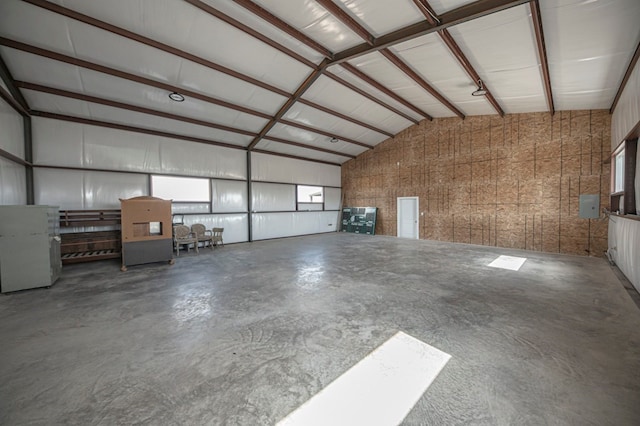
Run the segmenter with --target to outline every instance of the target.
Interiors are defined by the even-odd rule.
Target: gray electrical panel
[[[62,269],[60,250],[59,221],[59,207],[47,206],[0,206],[0,291],[3,293],[26,289],[51,286],[59,277]]]
[[[579,218],[590,218],[595,219],[599,218],[600,214],[599,207],[600,199],[599,195],[580,195],[579,200]]]

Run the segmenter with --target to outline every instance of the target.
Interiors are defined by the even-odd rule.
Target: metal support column
[[[247,149],[247,197],[248,219],[248,240],[249,242],[253,241],[252,232],[252,184],[251,161],[251,151]]]
[[[26,183],[26,202],[29,206],[35,204],[34,195],[34,188],[33,165],[32,167],[33,159],[32,127],[31,116],[24,116],[23,119],[24,143],[24,149],[25,161],[29,164],[25,167]]]

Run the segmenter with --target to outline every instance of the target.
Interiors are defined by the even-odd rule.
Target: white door
[[[399,197],[397,200],[397,236],[401,238],[405,238],[418,239],[419,237],[418,223],[419,217],[419,213],[418,197]]]

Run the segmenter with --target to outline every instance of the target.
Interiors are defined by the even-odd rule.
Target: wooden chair
[[[219,245],[224,246],[224,244],[222,234],[224,230],[224,228],[213,228],[212,231],[212,241],[214,246],[218,246]]]
[[[187,250],[189,253],[190,245],[193,244],[197,253],[198,253],[198,240],[195,234],[191,231],[189,227],[185,225],[176,225],[173,230],[174,230],[173,234],[175,250],[176,250],[176,255],[179,256],[179,250],[181,245],[187,245]]]
[[[210,249],[213,249],[214,244],[213,241],[213,235],[212,231],[206,229],[204,225],[200,223],[191,225],[191,232],[196,236],[198,243],[203,242],[203,248],[207,246],[207,241],[209,244]]]

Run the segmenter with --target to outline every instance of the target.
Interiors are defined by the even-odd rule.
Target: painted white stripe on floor
[[[507,269],[511,270],[518,271],[527,259],[527,258],[509,256],[501,255],[487,266],[498,268]]]
[[[397,425],[403,420],[450,359],[450,355],[402,332],[398,332],[392,337],[368,355],[309,400],[278,423],[279,426],[348,425]]]

